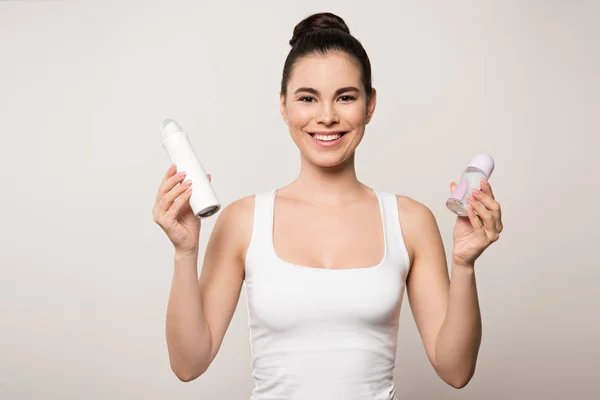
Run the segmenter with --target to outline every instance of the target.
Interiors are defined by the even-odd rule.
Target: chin
[[[321,168],[333,168],[340,167],[344,165],[348,162],[350,157],[345,157],[345,154],[338,154],[334,153],[324,154],[313,154],[308,155],[307,159],[313,164]]]

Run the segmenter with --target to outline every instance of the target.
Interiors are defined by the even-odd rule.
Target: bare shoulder
[[[406,220],[406,223],[410,224],[415,223],[419,224],[422,223],[429,223],[436,220],[430,208],[414,199],[403,195],[396,195],[400,220]]]
[[[254,201],[255,195],[249,195],[238,199],[232,202],[225,207],[224,207],[219,216],[219,218],[225,223],[231,224],[238,228],[242,227],[245,224],[241,223],[235,223],[235,221],[241,222],[249,218],[252,219],[253,215],[254,205]]]
[[[235,241],[235,247],[242,260],[245,258],[245,253],[251,238],[253,222],[255,195],[248,195],[232,202],[222,209],[215,224],[214,230],[219,230],[229,236],[229,240]]]
[[[415,255],[415,251],[431,233],[437,231],[437,223],[434,215],[430,208],[424,204],[410,197],[402,195],[396,195],[399,217],[405,243],[411,260],[414,260]]]

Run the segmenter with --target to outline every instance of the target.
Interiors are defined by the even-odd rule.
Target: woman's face
[[[292,138],[301,151],[303,157],[314,164],[323,167],[334,167],[345,163],[353,154],[364,135],[365,127],[369,122],[375,108],[376,94],[374,88],[369,102],[361,80],[361,70],[348,54],[336,52],[325,55],[315,54],[300,58],[294,66],[288,84],[286,97],[281,96],[281,113],[290,131]]]

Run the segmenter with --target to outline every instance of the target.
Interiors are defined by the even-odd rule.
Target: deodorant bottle
[[[161,126],[161,130],[163,139],[162,144],[168,155],[172,163],[176,164],[177,172],[186,171],[186,176],[184,180],[191,180],[192,193],[190,198],[189,203],[194,214],[197,218],[207,218],[218,212],[221,206],[218,200],[213,188],[199,159],[193,148],[190,140],[188,136],[174,120],[170,119],[165,119]]]
[[[472,189],[481,189],[480,185],[480,181],[484,179],[488,180],[493,172],[495,165],[494,161],[491,156],[484,154],[477,154],[471,161],[463,172],[460,181],[445,204],[451,211],[460,216],[467,216],[467,199],[472,193]]]

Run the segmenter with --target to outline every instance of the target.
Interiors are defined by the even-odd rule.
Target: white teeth
[[[316,134],[312,136],[317,140],[326,141],[330,141],[338,139],[342,136],[341,134],[329,135],[320,135]]]

